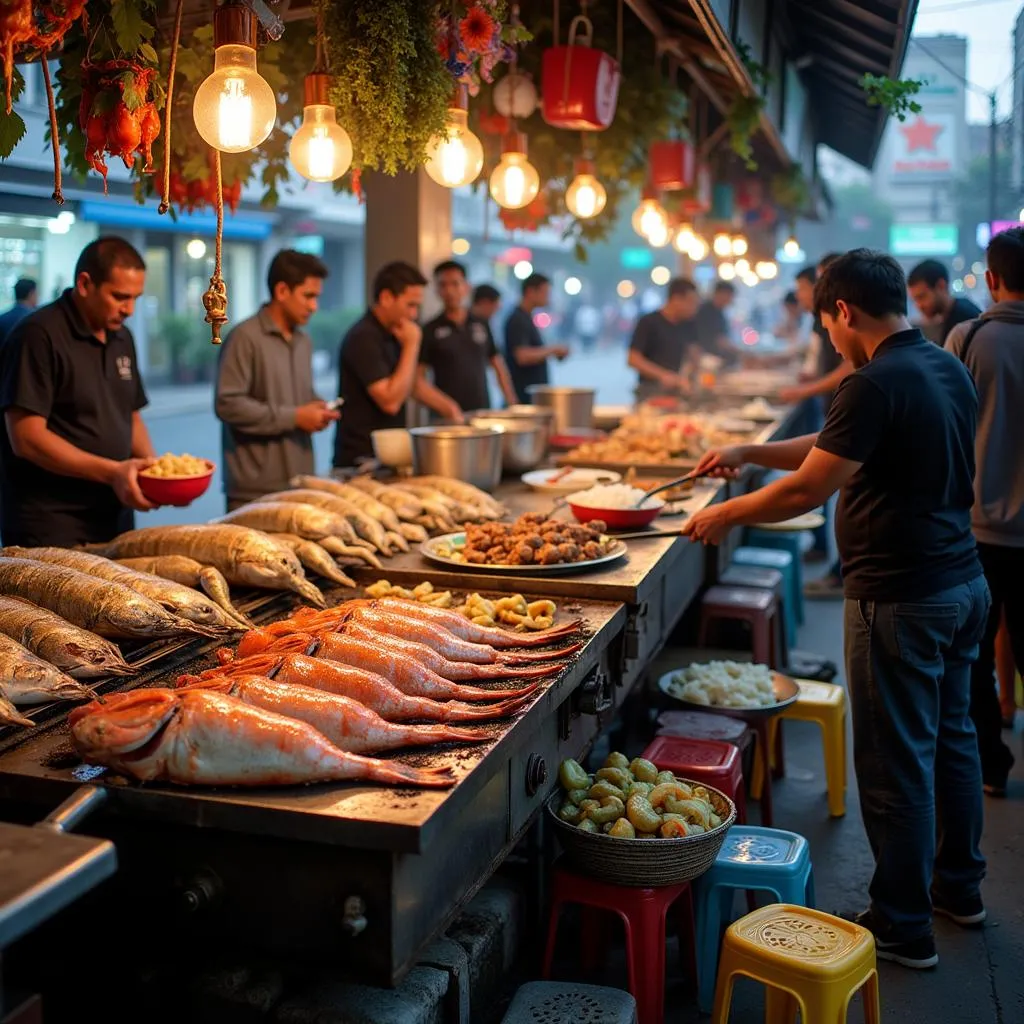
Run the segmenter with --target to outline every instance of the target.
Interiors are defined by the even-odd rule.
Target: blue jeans
[[[971,665],[977,659],[991,600],[984,576],[911,604],[845,600],[845,658],[853,721],[854,757],[864,824],[876,863],[869,890],[873,912],[886,931],[885,941],[910,941],[931,932],[931,885],[954,899],[977,896],[986,865],[980,850],[983,816],[981,769],[975,730],[969,714]]]

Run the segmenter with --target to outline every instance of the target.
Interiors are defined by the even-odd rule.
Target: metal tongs
[[[687,482],[691,482],[706,476],[714,470],[708,470],[698,473],[696,469],[681,477],[660,485],[644,493],[642,497],[632,506],[632,509],[641,509],[648,498],[661,492],[669,490],[682,484]]]

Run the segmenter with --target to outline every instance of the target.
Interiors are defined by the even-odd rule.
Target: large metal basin
[[[426,426],[411,428],[414,472],[418,475],[437,475],[461,480],[486,491],[493,491],[501,480],[503,430],[470,426]]]
[[[502,431],[502,467],[504,472],[517,474],[525,472],[538,466],[543,460],[547,452],[548,424],[542,420],[492,417],[488,415],[471,416],[470,422],[473,426],[498,429]]]
[[[549,408],[554,412],[554,431],[558,434],[571,433],[573,428],[592,427],[594,401],[596,392],[591,388],[577,388],[546,385],[531,385],[527,390],[531,398],[537,405]]]

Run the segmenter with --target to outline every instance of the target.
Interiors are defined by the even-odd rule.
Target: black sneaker
[[[911,969],[928,969],[937,965],[938,957],[933,937],[930,933],[908,941],[890,941],[880,938],[878,932],[879,926],[870,909],[853,915],[842,915],[872,932],[875,937],[877,959],[890,961]]]
[[[937,891],[933,890],[931,896],[934,913],[947,917],[958,925],[965,928],[981,928],[988,916],[982,900],[980,896],[967,897],[955,899],[948,898]]]
[[[1008,776],[1015,762],[1015,758],[1009,749],[1003,745],[998,765],[983,771],[983,791],[991,797],[1005,798],[1007,793]]]

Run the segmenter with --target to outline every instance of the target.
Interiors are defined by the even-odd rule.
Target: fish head
[[[153,688],[114,694],[73,710],[68,717],[71,732],[77,747],[87,759],[93,754],[106,756],[130,753],[144,746],[164,728],[179,708],[178,698],[173,690]]]

